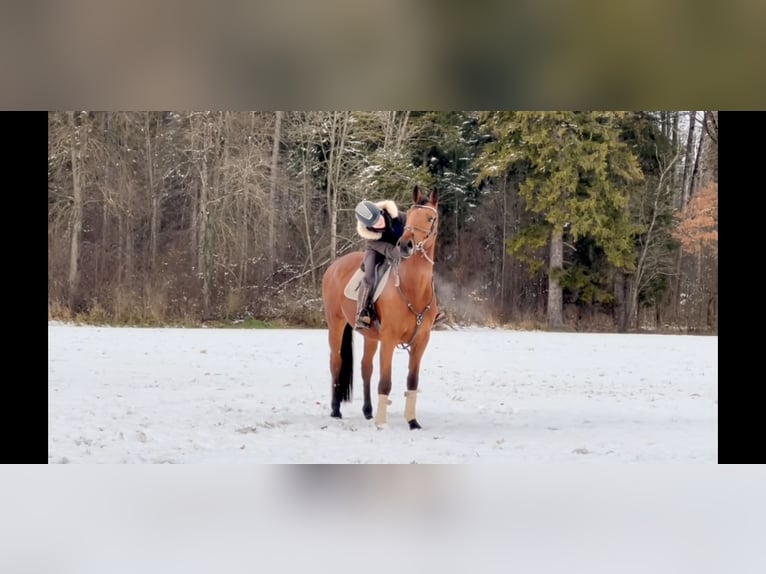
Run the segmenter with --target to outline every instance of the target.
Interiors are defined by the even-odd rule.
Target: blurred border
[[[0,10],[0,74],[4,109],[140,109],[607,109],[754,109],[766,107],[766,72],[761,55],[766,52],[766,36],[761,33],[766,4],[749,0],[725,3],[684,1],[635,3],[527,1],[516,3],[478,1],[471,4],[429,1],[365,3],[337,0],[321,3],[293,0],[278,3],[171,1],[122,3],[79,0],[64,3],[45,0],[29,3],[6,3]]]
[[[105,465],[5,466],[0,469],[0,571],[19,573],[141,573],[251,572],[259,569],[386,572],[401,568],[405,571],[509,571],[614,573],[673,573],[764,572],[766,558],[760,548],[766,512],[765,470],[763,466],[663,465],[569,465],[465,467],[413,466],[289,467]]]

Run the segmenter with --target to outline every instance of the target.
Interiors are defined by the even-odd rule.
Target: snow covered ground
[[[342,404],[343,420],[329,418],[329,353],[326,330],[143,329],[76,326],[48,323],[48,461],[54,463],[350,463],[656,462],[718,462],[718,336],[574,334],[473,329],[434,332],[422,363],[417,417],[424,429],[410,432],[403,418],[407,352],[399,349],[394,354],[394,379],[388,429],[379,432],[361,413],[361,336],[354,335],[355,390],[353,403]],[[375,396],[378,363],[376,356],[373,390]]]

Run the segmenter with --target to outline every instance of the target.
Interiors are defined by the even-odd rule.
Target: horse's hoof
[[[373,418],[372,412],[372,408],[366,409],[364,407],[362,411],[365,418],[365,419],[369,420]]]
[[[413,419],[409,421],[409,426],[410,430],[421,429],[422,429],[421,425],[415,420],[417,419]]]
[[[341,419],[342,417],[342,415],[340,411],[333,411],[330,416],[333,418],[337,418]]]

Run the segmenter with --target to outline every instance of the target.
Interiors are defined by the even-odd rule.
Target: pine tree
[[[524,178],[518,190],[528,210],[540,216],[509,244],[509,248],[514,254],[541,247],[545,238],[549,247],[548,278],[548,323],[551,328],[563,328],[563,301],[562,282],[565,278],[563,249],[565,234],[575,241],[587,236],[595,241],[611,264],[625,269],[633,265],[632,231],[627,214],[627,188],[641,180],[642,174],[635,156],[619,138],[618,122],[622,114],[614,112],[496,112],[483,118],[495,141],[488,144],[480,160],[480,179],[504,175],[510,172],[523,172]]]

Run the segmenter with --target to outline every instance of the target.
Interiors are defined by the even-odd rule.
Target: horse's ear
[[[418,185],[415,185],[413,191],[413,203],[414,205],[418,205],[420,201],[421,197],[421,194]]]
[[[429,200],[430,203],[435,206],[438,202],[438,191],[436,187],[434,187],[431,192]]]

